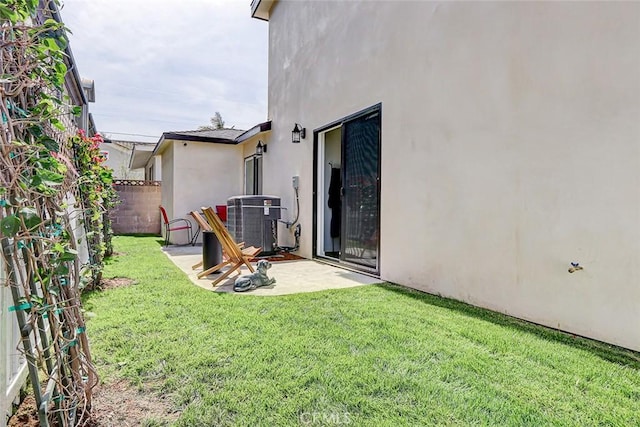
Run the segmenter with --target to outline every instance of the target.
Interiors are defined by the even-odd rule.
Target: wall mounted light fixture
[[[267,144],[263,144],[262,140],[261,142],[260,140],[256,146],[256,149],[255,154],[259,156],[267,152]]]
[[[295,123],[295,125],[292,131],[292,143],[300,143],[300,140],[305,138],[306,134],[306,128],[301,127],[298,123]]]

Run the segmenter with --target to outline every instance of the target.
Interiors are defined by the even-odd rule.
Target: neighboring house
[[[131,160],[131,165],[145,164],[148,180],[159,180],[159,173],[162,178],[162,204],[165,208],[169,218],[187,218],[190,211],[199,209],[204,206],[226,205],[228,197],[244,194],[261,194],[260,170],[262,157],[256,153],[256,147],[259,141],[265,138],[270,130],[270,122],[259,124],[247,131],[232,129],[200,130],[163,133],[152,152],[134,151]],[[173,232],[171,236],[174,243],[184,243],[186,236]]]
[[[134,149],[143,150],[152,150],[155,144],[143,142],[116,140],[105,138],[100,147],[101,152],[106,158],[105,164],[113,170],[113,175],[115,179],[141,180],[145,180],[145,171],[142,166],[135,168],[131,167],[130,162]]]
[[[143,172],[143,179],[147,181],[162,181],[161,170],[161,155],[153,156],[153,153],[156,143],[144,144],[137,144],[133,146],[129,161],[129,169],[132,170],[141,169]]]
[[[252,16],[269,22],[269,64],[268,117],[272,122],[268,153],[263,158],[263,191],[282,197],[284,206],[292,206],[291,178],[299,175],[301,255],[373,273],[382,279],[477,305],[556,328],[640,351],[640,3],[480,2],[308,2],[253,0]],[[292,145],[292,130],[296,122],[306,129],[306,138]],[[578,262],[584,269],[569,274],[570,262]]]

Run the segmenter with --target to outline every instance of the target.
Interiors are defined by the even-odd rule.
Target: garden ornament
[[[578,264],[580,263],[576,262],[571,262],[571,266],[568,270],[569,273],[573,273],[577,271],[583,270],[583,267]]]
[[[267,286],[275,283],[276,279],[267,277],[266,271],[271,267],[271,263],[266,260],[259,260],[257,264],[257,271],[251,274],[238,277],[235,281],[233,288],[235,292],[243,292],[255,289],[262,286]]]

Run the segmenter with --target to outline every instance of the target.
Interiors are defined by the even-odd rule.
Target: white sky
[[[65,25],[71,30],[70,43],[81,77],[95,80],[97,101],[89,106],[99,131],[114,139],[156,142],[164,131],[192,130],[207,124],[216,111],[220,112],[227,128],[247,129],[266,120],[268,32],[268,23],[250,17],[250,0],[64,0],[61,13]],[[115,133],[153,135],[149,138],[133,135],[120,135]]]

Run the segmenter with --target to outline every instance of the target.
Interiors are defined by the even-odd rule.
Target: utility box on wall
[[[281,217],[281,212],[280,198],[272,196],[250,195],[245,196],[235,196],[228,199],[227,206],[227,226],[231,234],[237,242],[244,242],[246,246],[262,247],[264,254],[270,254],[275,252],[277,245],[277,222]]]

